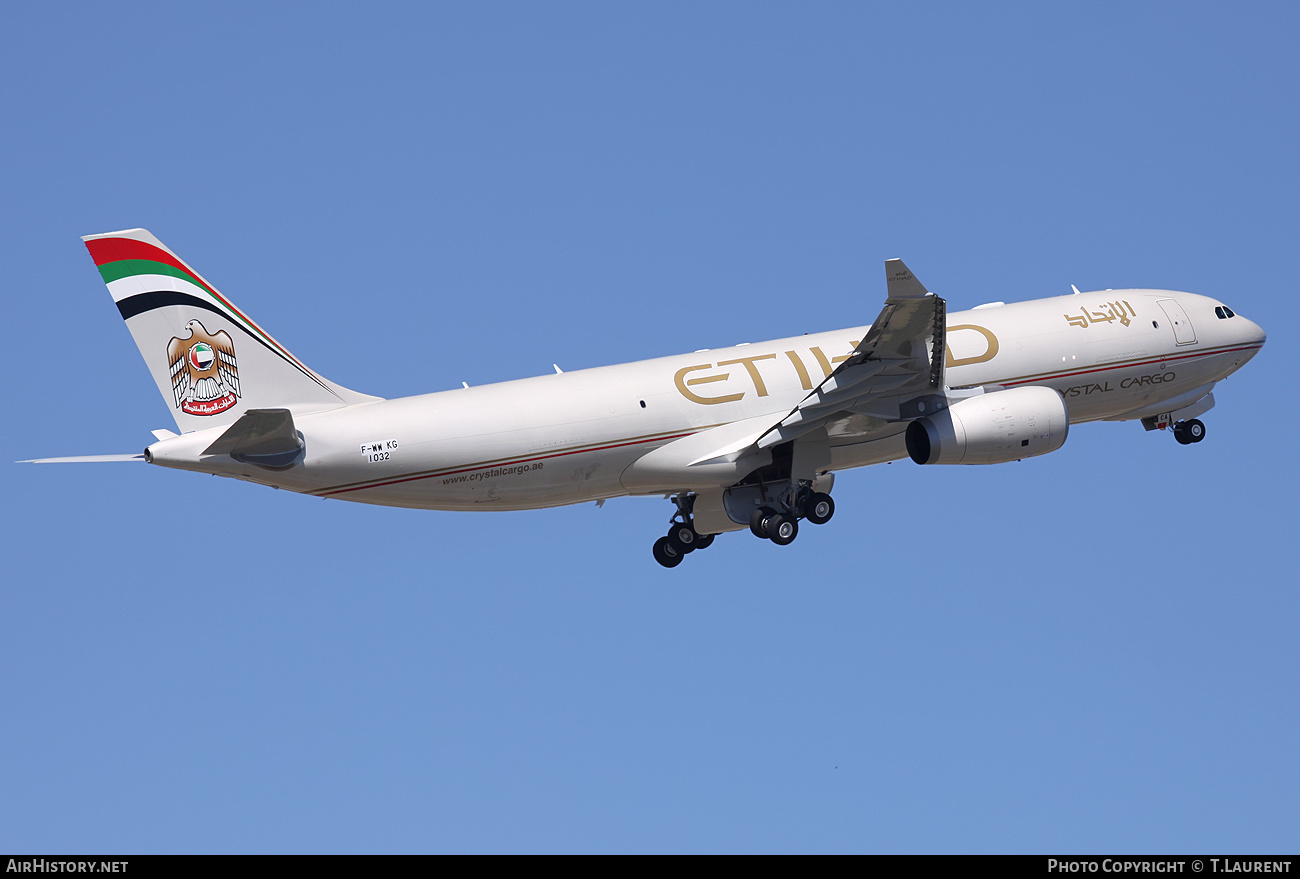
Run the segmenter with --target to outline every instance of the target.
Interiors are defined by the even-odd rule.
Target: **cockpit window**
[[[1229,308],[1225,306],[1217,306],[1215,309],[1216,316],[1220,319],[1227,319],[1235,317],[1234,312]]]

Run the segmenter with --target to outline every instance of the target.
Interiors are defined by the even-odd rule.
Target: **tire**
[[[769,535],[766,529],[766,521],[777,513],[773,508],[767,506],[763,506],[755,509],[751,515],[750,522],[750,528],[752,533],[756,536],[762,539],[767,539]]]
[[[1186,445],[1194,442],[1183,423],[1174,424],[1173,430],[1173,434],[1176,441],[1180,444]]]
[[[835,504],[829,494],[818,492],[809,497],[805,509],[805,517],[812,523],[818,525],[826,524],[833,516],[835,511]]]
[[[682,560],[685,555],[672,547],[668,537],[660,537],[653,546],[653,554],[656,561],[661,565],[667,568],[676,567]]]
[[[1196,419],[1192,419],[1184,423],[1184,428],[1187,435],[1192,443],[1198,443],[1204,439],[1205,435],[1205,427],[1203,423]]]
[[[710,534],[708,535],[697,535],[694,549],[700,550],[708,548],[713,542],[717,535]]]
[[[767,530],[772,541],[778,545],[784,546],[793,542],[798,533],[798,522],[794,517],[783,514],[779,514],[767,520]]]
[[[699,536],[695,531],[692,524],[674,523],[668,532],[667,539],[672,547],[678,552],[683,554],[691,552],[698,547]]]

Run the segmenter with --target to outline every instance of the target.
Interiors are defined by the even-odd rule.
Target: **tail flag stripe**
[[[204,287],[193,275],[181,268],[153,260],[135,259],[126,259],[99,265],[99,271],[106,284],[132,276],[148,274],[176,277]]]
[[[217,292],[205,283],[187,266],[172,254],[146,242],[124,238],[99,238],[85,241],[86,246],[93,260],[103,273],[104,267],[110,264],[125,261],[145,261],[159,263],[181,271],[186,279],[190,280],[214,295]],[[119,274],[118,278],[126,276]]]
[[[174,255],[146,242],[128,238],[93,238],[84,242],[106,284],[137,275],[150,274],[174,277],[194,284],[212,296],[223,306],[251,333],[323,387],[323,382],[307,367]]]
[[[334,384],[313,372],[146,229],[137,228],[83,237],[84,244],[182,433],[232,424],[250,410],[283,408],[304,415],[379,400]]]

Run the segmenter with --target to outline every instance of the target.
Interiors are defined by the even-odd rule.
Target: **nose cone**
[[[1266,334],[1261,327],[1248,319],[1238,317],[1243,324],[1241,331],[1244,337],[1244,341],[1262,346],[1266,340]]]
[[[1255,356],[1261,349],[1266,340],[1266,334],[1260,326],[1246,318],[1238,315],[1233,318],[1223,322],[1231,327],[1224,326],[1231,331],[1231,343],[1237,347],[1238,366],[1243,365]]]

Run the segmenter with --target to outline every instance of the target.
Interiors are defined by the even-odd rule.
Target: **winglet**
[[[888,300],[919,299],[931,295],[920,281],[914,276],[901,259],[890,259],[885,262],[886,271]]]

